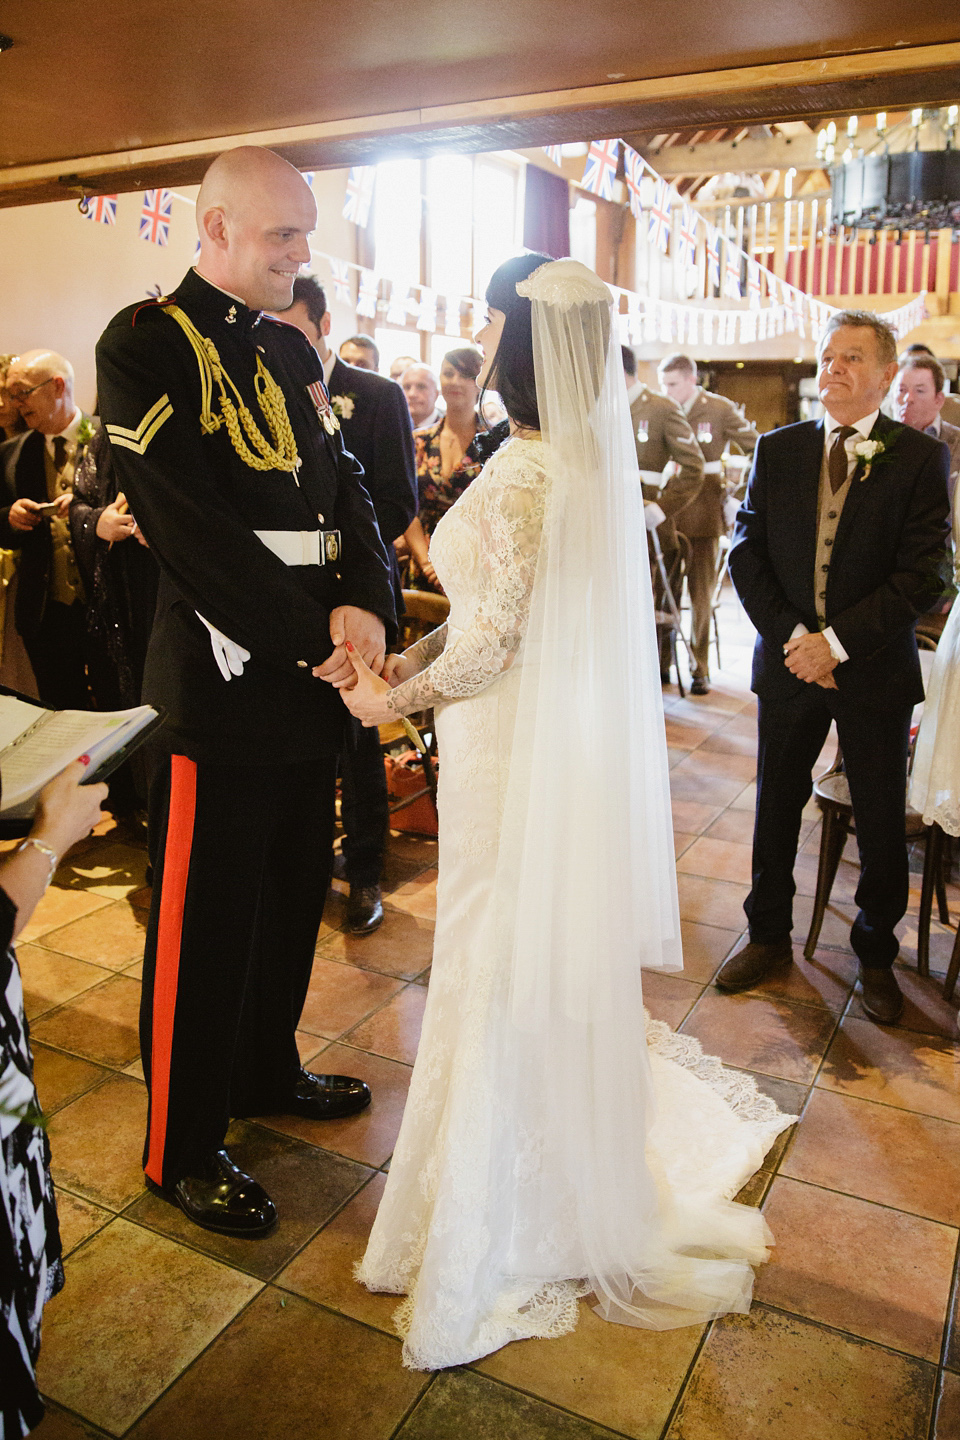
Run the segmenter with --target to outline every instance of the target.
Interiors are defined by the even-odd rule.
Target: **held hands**
[[[382,669],[385,656],[385,632],[383,623],[377,616],[356,606],[339,606],[330,613],[330,637],[335,649],[325,662],[312,670],[313,675],[339,688],[345,685],[352,687],[356,682],[356,673],[347,649],[352,645],[366,666],[378,677]]]
[[[809,633],[789,640],[784,646],[785,664],[795,676],[806,683],[819,683],[822,688],[837,689],[832,673],[839,662],[832,653],[828,642],[822,633]]]
[[[390,683],[379,677],[365,663],[351,642],[346,642],[346,653],[354,676],[353,681],[332,682],[341,693],[341,697],[353,716],[361,721],[365,728],[375,727],[395,717],[394,712],[388,709],[385,699],[392,687]]]

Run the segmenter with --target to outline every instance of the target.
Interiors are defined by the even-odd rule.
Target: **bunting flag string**
[[[351,168],[348,174],[345,200],[343,210],[343,217],[360,227],[366,227],[373,197],[376,174],[376,166],[356,166]]]
[[[356,313],[365,318],[376,319],[377,309],[379,290],[379,282],[373,271],[361,267]]]
[[[141,211],[139,237],[164,248],[168,244],[172,209],[172,193],[165,189],[154,189],[145,191]]]
[[[613,200],[613,185],[616,175],[618,162],[620,141],[616,139],[590,142],[581,187],[601,198],[609,200]]]
[[[541,148],[547,156],[555,165],[560,166],[562,157],[562,145],[542,146]]]
[[[346,262],[336,259],[329,260],[334,290],[334,298],[338,303],[351,304],[352,296],[350,285],[350,269]]]
[[[87,203],[88,207],[83,214],[86,219],[102,224],[115,225],[116,219],[118,194],[90,197]]]

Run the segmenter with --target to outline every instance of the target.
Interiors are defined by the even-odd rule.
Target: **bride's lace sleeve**
[[[388,707],[403,715],[444,700],[468,697],[480,692],[513,663],[526,627],[543,524],[544,490],[542,472],[538,484],[506,483],[492,487],[477,517],[480,529],[480,563],[483,574],[480,600],[472,625],[448,638],[443,652],[422,671],[393,690],[387,700]]]

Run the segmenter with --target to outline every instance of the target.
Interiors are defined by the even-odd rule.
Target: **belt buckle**
[[[322,531],[323,552],[325,563],[335,563],[339,558],[341,541],[340,530]]]

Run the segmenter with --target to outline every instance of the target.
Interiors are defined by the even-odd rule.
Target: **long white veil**
[[[503,1143],[493,1155],[517,1155],[506,1131],[521,1129],[537,1152],[518,1189],[516,1171],[492,1186],[492,1193],[511,1198],[515,1214],[492,1217],[491,1232],[514,1235],[513,1273],[533,1280],[531,1255],[543,1255],[543,1280],[583,1275],[607,1317],[661,1329],[748,1305],[752,1276],[746,1261],[763,1259],[767,1234],[760,1215],[723,1203],[703,1209],[674,1196],[651,1168],[646,1141],[653,1121],[653,1085],[645,1041],[641,969],[682,969],[665,738],[641,490],[610,291],[591,271],[568,259],[543,266],[516,288],[531,301],[537,398],[551,484],[528,625],[520,657],[521,682],[492,904],[501,972],[509,975],[509,1023],[500,1041]]]

